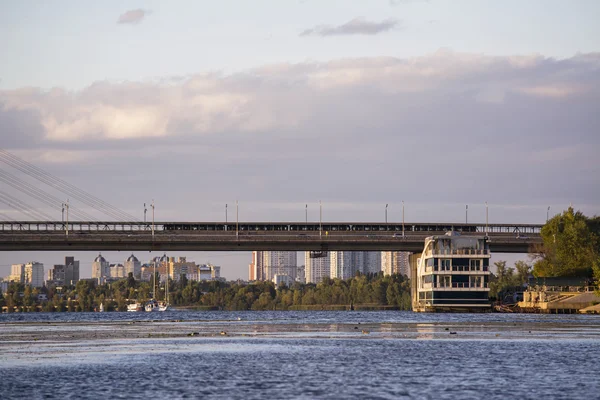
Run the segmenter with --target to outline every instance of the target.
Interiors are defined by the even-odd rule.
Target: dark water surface
[[[200,312],[174,311],[167,313],[44,313],[0,315],[0,399],[61,398],[221,398],[225,399],[286,398],[316,398],[513,399],[600,399],[600,317],[576,315],[490,314],[418,314],[407,312]],[[125,337],[124,331],[139,327],[135,337]],[[199,331],[199,336],[180,335],[180,332]],[[63,332],[75,333],[71,338],[57,338]]]

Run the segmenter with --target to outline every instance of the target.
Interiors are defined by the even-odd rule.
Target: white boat
[[[449,232],[445,235],[427,237],[422,254],[411,267],[413,279],[412,283],[413,311],[421,312],[458,311],[464,312],[491,311],[491,305],[489,299],[489,285],[490,273],[489,268],[490,254],[487,236],[463,235],[457,232]]]
[[[99,312],[104,312],[104,307],[102,302],[99,307]]]
[[[137,303],[128,304],[127,307],[127,311],[130,312],[136,312],[144,310],[141,304],[136,302]]]
[[[159,302],[154,299],[150,299],[152,300],[148,301],[144,307],[144,308],[146,312],[150,312],[159,311]]]
[[[145,311],[148,312],[160,311],[163,312],[169,310],[170,306],[168,299],[168,283],[170,275],[167,271],[166,287],[165,290],[165,301],[159,303],[156,299],[156,282],[154,282],[153,289],[153,298],[146,303],[144,307]],[[161,258],[160,258],[159,262],[167,264],[168,260],[166,254]],[[158,258],[154,258],[154,277],[156,277],[156,263]]]

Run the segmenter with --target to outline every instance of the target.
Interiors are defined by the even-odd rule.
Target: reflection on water
[[[150,322],[158,317],[128,313],[3,315],[0,322],[0,398],[203,398],[243,399],[264,398],[366,398],[469,399],[543,398],[562,399],[595,398],[600,391],[596,362],[600,357],[600,318],[587,316],[419,314],[397,312],[367,313],[288,313],[211,313],[173,312],[170,322]],[[160,331],[186,332],[203,326],[207,331],[229,329],[224,336],[140,337],[133,339],[119,338],[120,330],[155,328]],[[2,339],[30,329],[36,331],[43,340],[14,344]],[[96,328],[116,331],[115,338],[107,338],[104,331],[91,336]],[[78,339],[73,341],[60,336],[71,331]],[[449,333],[458,327],[456,336]]]

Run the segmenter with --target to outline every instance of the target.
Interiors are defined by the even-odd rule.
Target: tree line
[[[169,280],[169,303],[176,306],[204,309],[231,310],[288,310],[365,308],[378,309],[385,308],[405,310],[411,309],[410,282],[406,276],[397,275],[385,276],[381,273],[375,274],[359,274],[348,280],[325,278],[318,284],[304,284],[296,282],[290,287],[284,286],[276,287],[271,281],[253,283],[214,281],[190,281],[184,275],[180,281]],[[82,280],[73,286],[33,288],[19,283],[11,283],[7,292],[0,296],[0,306],[6,306],[9,312],[15,309],[22,311],[95,311],[102,304],[106,311],[126,311],[128,303],[137,302],[143,303],[151,298],[153,291],[153,280],[146,282],[136,280],[131,276],[114,282],[98,285],[91,280]],[[158,286],[157,299],[162,301],[165,297],[165,285]],[[46,296],[47,300],[39,300],[40,293]]]

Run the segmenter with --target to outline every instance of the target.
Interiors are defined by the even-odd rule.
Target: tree
[[[517,272],[516,278],[517,282],[515,283],[522,285],[528,282],[529,276],[531,272],[531,266],[527,264],[523,261],[516,261],[515,264],[516,274]]]
[[[600,242],[597,234],[593,231],[599,229],[598,216],[588,220],[580,211],[575,212],[571,206],[569,209],[554,217],[545,224],[541,231],[543,242],[542,248],[537,249],[537,254],[533,257],[537,260],[534,265],[534,276],[539,277],[591,277],[595,271],[598,279],[600,275]]]
[[[136,284],[136,281],[134,277],[132,272],[129,272],[128,274],[127,283],[127,287],[130,288],[135,288]]]

